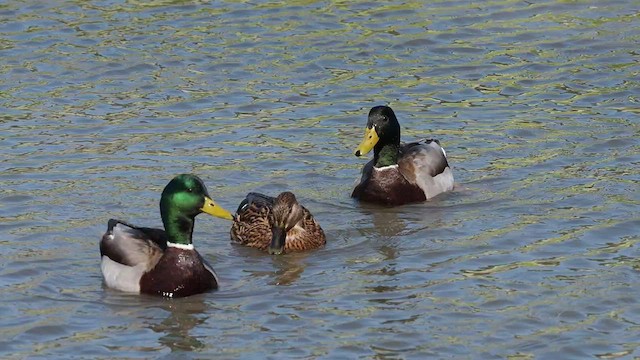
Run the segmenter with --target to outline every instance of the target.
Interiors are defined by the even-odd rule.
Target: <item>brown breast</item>
[[[141,277],[140,284],[141,293],[171,297],[183,297],[188,296],[219,288],[215,276],[205,268],[202,257],[194,250],[185,250],[172,247],[168,247],[155,267]]]
[[[400,205],[410,203],[426,201],[426,197],[423,190],[415,184],[409,183],[396,167],[388,167],[381,170],[373,170],[368,178],[364,179],[353,191],[352,196],[362,201],[387,205]]]

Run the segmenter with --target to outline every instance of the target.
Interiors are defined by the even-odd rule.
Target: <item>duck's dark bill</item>
[[[284,228],[275,226],[272,230],[273,234],[272,235],[272,240],[269,246],[268,250],[269,254],[276,255],[281,255],[284,251],[286,236],[286,231]]]

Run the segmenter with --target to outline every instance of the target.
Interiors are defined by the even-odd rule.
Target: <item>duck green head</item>
[[[186,245],[191,243],[194,220],[196,216],[203,212],[218,217],[225,219],[232,220],[232,216],[230,212],[215,204],[201,179],[195,175],[189,174],[182,174],[173,178],[163,190],[160,202],[160,207],[163,224],[171,242]]]
[[[359,157],[365,155],[374,149],[374,160],[376,161],[376,166],[384,166],[396,163],[400,140],[400,126],[393,110],[387,106],[375,106],[370,110],[363,140],[355,151],[355,155]],[[377,164],[381,159],[383,164]],[[380,159],[381,155],[384,158]]]
[[[294,194],[290,192],[283,192],[276,197],[272,210],[270,219],[272,232],[272,240],[268,249],[269,254],[279,255],[283,253],[285,248],[286,238],[288,231],[292,229],[303,217],[304,213]]]

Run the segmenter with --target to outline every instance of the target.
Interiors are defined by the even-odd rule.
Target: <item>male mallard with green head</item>
[[[174,177],[163,190],[160,202],[160,209],[164,230],[159,229],[134,226],[122,221],[110,219],[108,223],[108,229],[100,241],[101,267],[105,282],[108,287],[127,292],[141,293],[171,297],[184,297],[218,288],[218,279],[213,269],[194,248],[192,238],[195,217],[202,212],[225,219],[233,219],[232,214],[214,203],[201,179],[192,174],[184,174]]]
[[[376,106],[370,110],[364,138],[354,153],[359,157],[366,154],[373,148],[375,157],[364,166],[360,182],[353,191],[351,196],[362,201],[390,205],[398,205],[424,201],[444,192],[452,190],[454,186],[454,181],[452,172],[447,161],[446,153],[437,140],[431,139],[404,144],[400,144],[400,126],[392,109],[387,106]]]
[[[325,245],[326,239],[324,232],[312,215],[306,208],[299,204],[294,194],[290,192],[283,192],[275,198],[257,193],[249,193],[239,206],[230,233],[232,241],[247,246],[266,251],[270,254],[279,254],[313,249]]]

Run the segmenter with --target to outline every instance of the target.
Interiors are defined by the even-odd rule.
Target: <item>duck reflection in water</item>
[[[297,253],[289,256],[275,258],[273,264],[275,271],[275,278],[269,283],[273,285],[291,285],[299,279],[307,266],[307,257],[311,254],[305,253]]]
[[[238,247],[240,257],[253,257],[255,261],[250,262],[255,263],[259,270],[245,269],[245,272],[256,278],[264,278],[268,279],[268,284],[273,285],[291,285],[299,279],[306,268],[308,263],[308,258],[313,253],[294,253],[281,256],[276,256],[269,258],[265,258],[263,254],[256,251],[256,249],[250,249]],[[270,270],[266,270],[266,262],[270,262],[271,266]]]
[[[169,313],[168,317],[160,322],[149,326],[150,329],[157,333],[163,334],[159,339],[160,343],[175,352],[190,351],[202,349],[207,345],[195,337],[190,335],[191,330],[203,324],[208,319],[207,312],[208,306],[204,303],[205,295],[196,295],[191,297],[169,301],[161,301],[157,307]]]
[[[373,224],[373,231],[377,234],[383,237],[394,237],[402,234],[407,227],[406,221],[399,216],[399,209],[397,208],[382,207],[377,205],[368,204],[362,203],[357,209],[364,215],[372,217],[371,221]]]

